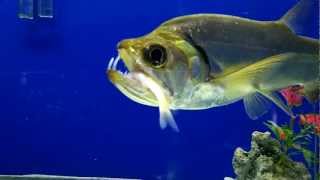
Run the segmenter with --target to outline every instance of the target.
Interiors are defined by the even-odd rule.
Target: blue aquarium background
[[[158,121],[158,109],[141,105],[131,101],[123,95],[110,83],[105,74],[105,70],[109,59],[117,55],[116,48],[117,41],[127,38],[141,36],[151,31],[164,21],[177,16],[198,13],[219,13],[240,16],[260,20],[277,20],[298,1],[288,0],[284,1],[274,0],[263,1],[255,0],[243,0],[239,1],[229,0],[164,0],[160,1],[140,0],[135,1],[125,0],[108,1],[98,0],[54,0],[54,18],[37,18],[30,20],[18,19],[18,0],[0,0],[0,152],[0,174],[41,174],[120,177],[152,179],[222,179],[226,176],[233,176],[232,159],[235,148],[240,146],[247,150],[250,146],[251,133],[256,130],[263,131],[267,130],[263,122],[271,119],[276,114],[279,121],[287,121],[288,117],[279,108],[273,107],[268,114],[255,121],[248,119],[241,101],[227,106],[198,111],[178,111],[174,113],[181,132],[177,134],[170,129],[161,130]],[[311,28],[302,35],[318,38],[317,21],[314,19],[305,25]],[[304,110],[311,110],[311,105],[305,105]]]

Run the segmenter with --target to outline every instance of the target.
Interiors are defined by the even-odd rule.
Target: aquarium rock
[[[281,152],[280,145],[278,141],[271,137],[271,135],[268,131],[264,133],[255,131],[252,135],[251,150],[247,152],[241,148],[237,148],[235,151],[232,164],[236,175],[237,175],[236,180],[311,180],[311,177],[306,167],[302,163],[296,162],[292,160]]]

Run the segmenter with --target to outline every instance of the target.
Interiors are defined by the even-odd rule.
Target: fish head
[[[195,82],[205,80],[208,73],[208,67],[200,56],[196,49],[180,35],[175,33],[164,30],[156,30],[144,36],[132,39],[127,39],[118,43],[118,52],[120,57],[109,65],[107,72],[108,77],[117,88],[130,99],[141,104],[152,106],[159,106],[159,100],[154,93],[154,91],[150,90],[150,86],[146,86],[137,76],[138,74],[142,74],[150,79],[158,85],[170,104],[183,94],[187,86]],[[118,63],[119,58],[125,65],[128,70],[128,73],[124,73],[118,70],[114,64]],[[176,109],[178,108],[170,107],[172,109]]]

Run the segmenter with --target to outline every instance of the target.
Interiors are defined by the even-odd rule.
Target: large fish
[[[268,111],[268,101],[271,101],[291,116],[295,116],[278,96],[276,92],[284,88],[295,85],[299,85],[304,87],[306,97],[310,99],[317,95],[319,82],[318,76],[319,72],[319,40],[297,36],[297,31],[303,29],[303,24],[299,23],[308,13],[310,8],[316,8],[317,0],[301,0],[278,21],[258,21],[232,16],[212,14],[200,14],[178,17],[163,23],[157,29],[146,35],[138,38],[122,40],[118,45],[119,57],[111,59],[107,71],[107,75],[112,82],[121,92],[134,101],[146,105],[160,107],[160,124],[163,129],[168,125],[179,131],[170,111],[178,109],[191,110],[205,109],[229,104],[242,99],[247,113],[253,120]],[[116,66],[122,59],[129,72],[121,72]]]

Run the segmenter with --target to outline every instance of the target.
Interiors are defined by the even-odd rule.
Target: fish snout
[[[124,41],[121,41],[117,43],[117,49],[121,49],[125,48]]]
[[[131,47],[132,45],[132,41],[130,40],[123,40],[119,42],[118,41],[117,48],[118,50],[123,49],[127,49]]]

